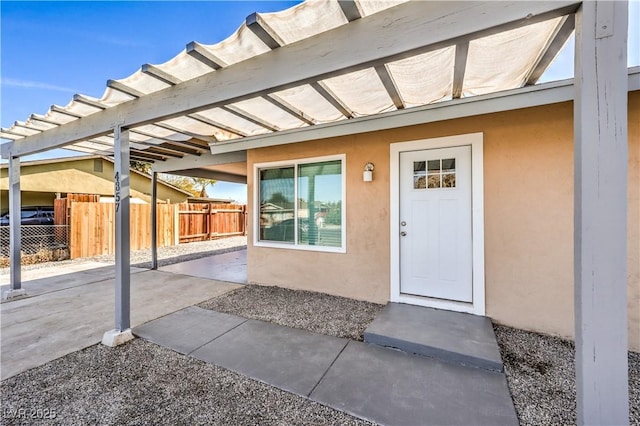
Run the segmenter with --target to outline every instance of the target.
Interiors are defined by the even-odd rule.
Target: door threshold
[[[484,315],[484,309],[478,306],[476,306],[471,302],[462,302],[415,295],[405,293],[401,293],[392,298],[391,302],[403,303],[413,305],[445,310],[457,312],[468,313],[476,315]]]

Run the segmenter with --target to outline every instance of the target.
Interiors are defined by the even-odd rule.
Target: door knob
[[[403,231],[399,234],[404,237],[405,235],[406,237],[407,233]]]

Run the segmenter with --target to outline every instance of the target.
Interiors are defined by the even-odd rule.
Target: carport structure
[[[126,339],[129,334],[129,160],[153,161],[153,205],[158,171],[246,183],[246,150],[397,127],[541,104],[543,96],[555,96],[558,101],[574,99],[575,181],[575,295],[576,361],[579,423],[624,423],[628,422],[626,280],[627,148],[627,2],[579,1],[531,2],[412,2],[396,4],[349,0],[324,2],[307,2],[278,14],[252,14],[232,37],[211,47],[192,42],[178,56],[162,65],[145,65],[130,78],[110,82],[101,100],[77,94],[67,107],[53,106],[45,116],[35,115],[0,133],[9,142],[2,145],[2,156],[10,161],[10,212],[20,212],[20,160],[22,156],[61,147],[114,156],[116,211],[116,327],[104,337],[112,343]],[[576,28],[575,81],[533,86]],[[20,215],[11,214],[11,293],[20,295]],[[152,264],[157,266],[154,239]],[[151,214],[155,231],[155,210]]]

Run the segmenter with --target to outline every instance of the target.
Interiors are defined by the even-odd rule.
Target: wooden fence
[[[69,241],[71,258],[87,257],[105,254],[113,254],[115,247],[115,213],[114,204],[109,203],[71,202],[69,228],[70,236]],[[131,204],[130,209],[130,250],[139,250],[151,247],[151,206],[147,204]],[[175,205],[158,204],[157,213],[158,224],[157,233],[158,247],[175,245]]]
[[[157,204],[157,241],[158,247],[174,245],[184,242],[200,241],[235,235],[246,235],[246,206],[227,204],[188,204]],[[74,201],[68,203],[69,245],[71,258],[86,257],[114,253],[115,217],[114,204],[107,203]],[[151,204],[131,204],[130,209],[130,237],[131,251],[151,247]],[[61,202],[56,204],[56,208],[63,209]]]
[[[226,204],[205,204],[201,203],[193,204],[186,204],[179,204],[179,242],[188,242],[208,240],[227,236],[240,235],[246,235],[246,206],[242,205]]]

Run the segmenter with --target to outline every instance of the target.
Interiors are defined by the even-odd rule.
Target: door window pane
[[[428,170],[430,173],[433,172],[439,172],[440,170],[440,160],[429,160],[428,163]]]
[[[442,169],[443,173],[450,173],[455,172],[455,158],[451,159],[443,159],[442,162]]]
[[[413,175],[414,184],[414,189],[426,189],[426,161],[413,162],[414,176]]]
[[[446,159],[429,160],[425,162],[414,162],[414,173],[413,180],[414,189],[429,189],[452,188],[456,188],[456,162],[455,158],[450,158]],[[420,165],[426,164],[426,173],[424,167],[420,168]]]

